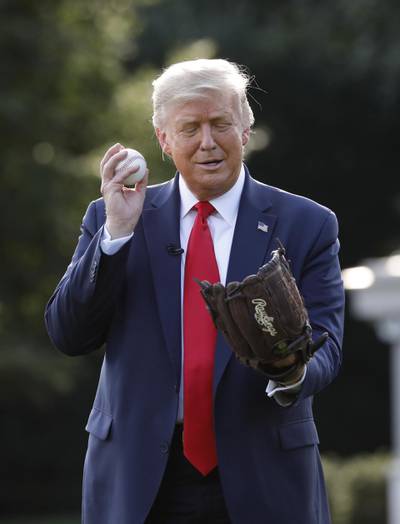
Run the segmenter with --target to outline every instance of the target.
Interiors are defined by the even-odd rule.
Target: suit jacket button
[[[169,446],[167,442],[165,442],[160,445],[161,452],[164,454],[168,453],[169,449]]]

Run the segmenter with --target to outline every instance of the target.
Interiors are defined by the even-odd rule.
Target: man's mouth
[[[211,169],[216,168],[223,162],[223,160],[215,159],[211,159],[203,162],[199,162],[197,163],[203,167]]]

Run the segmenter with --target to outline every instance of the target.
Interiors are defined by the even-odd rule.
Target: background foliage
[[[99,196],[98,163],[107,147],[117,141],[141,150],[147,158],[154,183],[173,175],[172,165],[162,161],[150,123],[150,83],[162,67],[177,60],[199,57],[223,57],[245,64],[256,80],[250,93],[257,123],[246,161],[257,179],[312,198],[335,210],[341,226],[342,267],[358,264],[366,257],[384,256],[399,248],[400,191],[396,175],[399,163],[400,9],[395,0],[332,0],[238,1],[184,0],[64,0],[39,2],[2,0],[0,4],[0,59],[1,77],[0,122],[1,185],[0,200],[1,247],[0,314],[0,407],[2,419],[0,474],[8,480],[0,495],[0,507],[5,514],[79,509],[81,470],[86,439],[83,429],[95,388],[101,354],[73,360],[58,354],[50,345],[43,327],[43,308],[68,263],[78,236],[81,218],[89,201]],[[339,379],[316,399],[316,410],[323,451],[348,456],[361,451],[372,452],[389,446],[387,348],[375,338],[372,328],[347,317],[345,345],[345,362]]]

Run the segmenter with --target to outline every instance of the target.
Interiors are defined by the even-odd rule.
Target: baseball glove
[[[272,252],[271,260],[260,268],[256,275],[249,275],[241,282],[231,282],[225,287],[221,283],[211,284],[206,281],[199,281],[201,292],[217,328],[221,330],[238,359],[244,364],[263,372],[267,377],[286,384],[297,381],[302,375],[305,364],[329,336],[326,332],[314,343],[307,311],[285,256],[285,249],[281,244],[278,249]],[[291,365],[281,367],[278,363],[290,355],[296,355]]]

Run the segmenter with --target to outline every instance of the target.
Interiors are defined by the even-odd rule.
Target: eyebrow
[[[197,123],[200,120],[196,117],[190,116],[185,117],[184,115],[183,117],[179,118],[176,120],[176,124],[184,125],[187,124]],[[210,118],[211,122],[212,121],[223,119],[228,117],[233,119],[233,115],[228,112],[224,112],[222,113]]]

